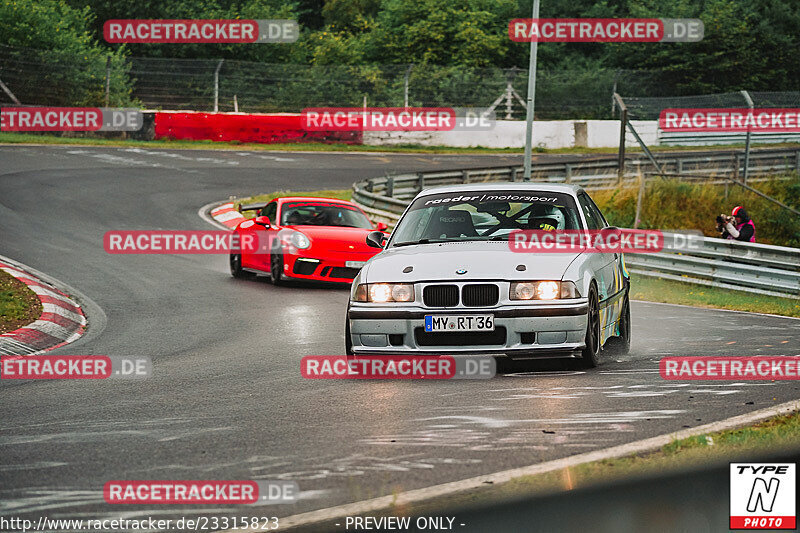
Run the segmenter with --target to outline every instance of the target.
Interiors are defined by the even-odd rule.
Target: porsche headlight
[[[549,300],[579,298],[580,294],[575,284],[570,281],[532,281],[530,282],[512,282],[510,286],[510,291],[509,298],[512,300]]]
[[[410,302],[414,300],[414,291],[413,284],[401,283],[397,284],[385,283],[377,283],[373,284],[359,284],[354,295],[354,301],[365,302],[383,303],[394,302]]]
[[[309,237],[303,233],[299,231],[287,229],[283,229],[277,234],[282,244],[288,247],[289,253],[295,254],[298,249],[308,249],[311,245],[311,241]]]
[[[306,249],[311,246],[311,242],[309,238],[304,234],[298,231],[294,231],[291,236],[291,243],[299,249]]]

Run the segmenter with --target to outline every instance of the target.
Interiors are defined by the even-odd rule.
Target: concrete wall
[[[364,132],[363,144],[381,145],[418,144],[428,146],[481,147],[496,148],[519,148],[525,145],[525,122],[499,120],[491,131],[408,132]],[[588,120],[584,121],[565,120],[561,121],[535,121],[534,127],[533,145],[549,149],[582,146],[601,148],[606,147],[617,147],[619,142],[619,121],[611,120]],[[657,121],[631,121],[647,145],[655,145],[658,141],[658,132]],[[628,143],[636,143],[634,138],[629,132],[626,137]]]

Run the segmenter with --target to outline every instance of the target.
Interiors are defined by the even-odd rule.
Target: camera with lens
[[[734,221],[734,217],[729,215],[721,214],[716,217],[717,229],[718,232],[722,232],[725,225],[730,222],[732,223]]]

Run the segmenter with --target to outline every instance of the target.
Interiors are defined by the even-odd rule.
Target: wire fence
[[[624,101],[627,107],[629,119],[640,120],[657,120],[661,111],[668,108],[748,108],[750,104],[743,91],[732,92],[703,95],[677,96],[625,96]],[[800,92],[796,91],[774,92],[767,92],[747,91],[754,108],[800,108]]]
[[[298,112],[307,107],[360,107],[366,102],[368,106],[412,106],[448,107],[495,107],[498,118],[521,119],[525,116],[524,99],[528,78],[526,69],[512,69],[393,64],[385,65],[321,65],[273,64],[244,61],[208,59],[172,59],[113,56],[110,61],[103,55],[86,56],[58,50],[40,50],[0,45],[0,79],[23,105],[100,105],[104,103],[107,76],[109,80],[109,103],[113,106],[136,105],[151,109],[213,111],[216,103],[218,111],[266,112]],[[663,95],[677,94],[659,71],[633,71],[588,68],[569,70],[539,70],[537,74],[536,119],[613,118],[612,94],[616,91],[628,95]],[[0,104],[12,101],[6,91],[0,91]]]

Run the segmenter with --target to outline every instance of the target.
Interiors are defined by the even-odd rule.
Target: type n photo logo
[[[730,463],[730,529],[753,529],[757,530],[772,529],[796,529],[796,465],[792,463]]]

